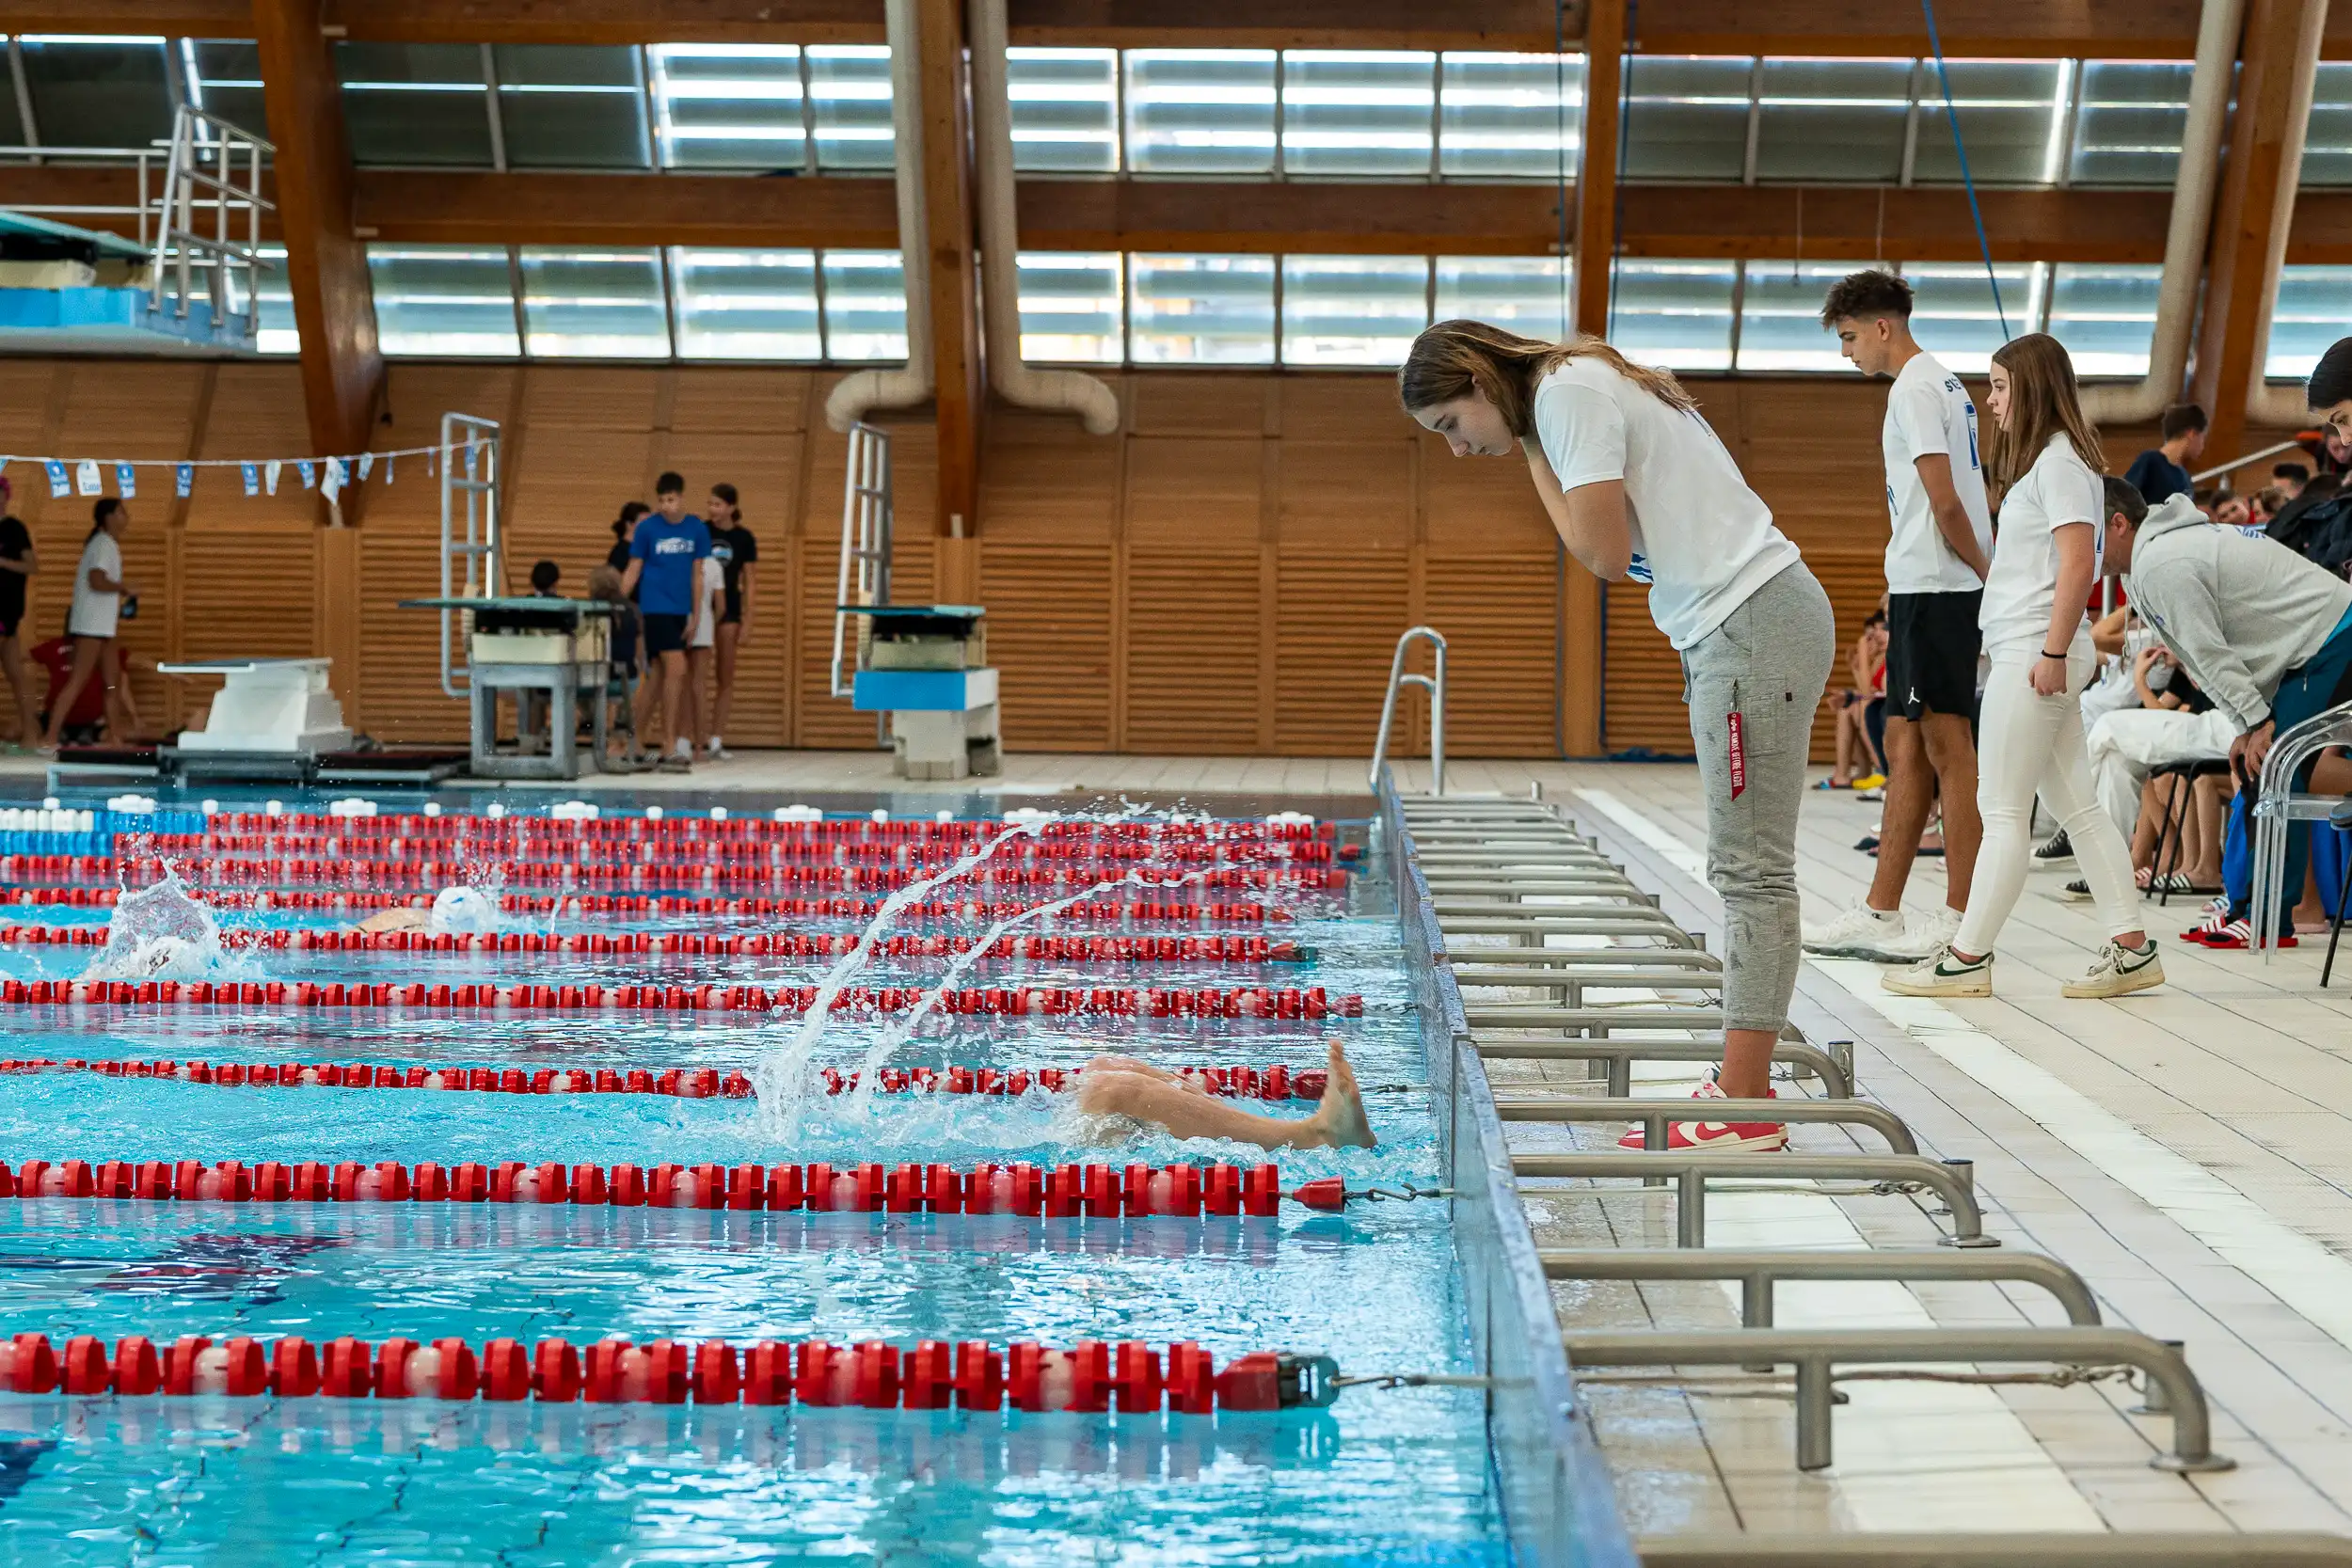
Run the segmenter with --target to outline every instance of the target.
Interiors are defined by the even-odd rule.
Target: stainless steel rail
[[[1584,1032],[1611,1029],[1722,1029],[1722,1006],[1708,1005],[1581,1008],[1531,1005],[1470,1005],[1465,1009],[1471,1028],[1540,1029]]]
[[[1606,1063],[1606,1094],[1622,1101],[1630,1095],[1630,1064],[1637,1061],[1714,1062],[1721,1056],[1721,1040],[1587,1039],[1496,1040],[1487,1038],[1473,1042],[1479,1057],[1490,1060],[1581,1060]],[[1774,1046],[1773,1064],[1820,1080],[1826,1097],[1848,1099],[1853,1093],[1851,1074],[1833,1053],[1804,1043],[1781,1040]]]
[[[2054,1362],[2071,1367],[2122,1363],[2137,1368],[2163,1392],[2174,1423],[2172,1449],[2151,1459],[2155,1467],[2185,1473],[2233,1469],[2234,1462],[2211,1449],[2209,1412],[2201,1386],[2176,1347],[2133,1331],[2103,1326],[2054,1328],[1966,1328],[1813,1330],[1749,1329],[1692,1332],[1570,1333],[1563,1336],[1573,1367],[1597,1367],[1787,1364],[1796,1369],[1796,1463],[1800,1469],[1819,1470],[1832,1464],[1833,1371],[1841,1365]]]
[[[1622,1249],[1583,1250],[1546,1249],[1538,1254],[1548,1276],[1556,1279],[1652,1281],[1674,1280],[1739,1280],[1742,1287],[1742,1326],[1753,1330],[1774,1326],[1774,1287],[1781,1280],[1944,1282],[1956,1280],[2030,1283],[2050,1291],[2076,1326],[2096,1326],[2103,1321],[2091,1291],[2074,1269],[2045,1255],[2019,1252],[1953,1252],[1921,1249],[1763,1250]]]
[[[1938,1160],[1915,1154],[1731,1154],[1701,1152],[1610,1151],[1514,1156],[1511,1166],[1519,1179],[1645,1180],[1673,1177],[1677,1193],[1677,1245],[1695,1248],[1705,1245],[1705,1196],[1709,1180],[1846,1180],[1927,1187],[1943,1196],[1950,1212],[1954,1231],[1942,1243],[1961,1247],[1994,1247],[2001,1243],[1983,1234],[1981,1211],[1974,1195],[1972,1162]]]
[[[1381,790],[1397,696],[1402,686],[1420,686],[1431,693],[1430,716],[1431,795],[1444,796],[1444,731],[1447,641],[1433,626],[1413,626],[1401,635],[1396,644],[1369,774],[1372,790]],[[1406,673],[1403,668],[1409,647],[1417,640],[1426,640],[1433,647],[1433,673],[1427,676]]]
[[[1496,1110],[1504,1122],[1571,1124],[1602,1121],[1632,1121],[1644,1126],[1645,1152],[1665,1152],[1670,1124],[1680,1121],[1811,1123],[1867,1127],[1883,1137],[1894,1153],[1916,1155],[1919,1148],[1908,1126],[1894,1113],[1871,1101],[1848,1099],[1725,1099],[1696,1101],[1691,1099],[1601,1099],[1557,1096],[1535,1098],[1497,1096]],[[1768,1157],[1756,1174],[1769,1177],[1772,1161]]]

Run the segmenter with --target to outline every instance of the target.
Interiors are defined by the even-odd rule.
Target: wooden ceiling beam
[[[1581,123],[1581,148],[1590,176],[1575,185],[1576,221],[1573,242],[1573,331],[1600,337],[1609,333],[1613,283],[1613,261],[1621,243],[1618,181],[1628,0],[1592,0],[1588,19],[1590,34]]]

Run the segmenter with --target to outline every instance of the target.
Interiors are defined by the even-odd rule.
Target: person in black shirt
[[[5,672],[20,718],[19,747],[37,745],[41,734],[40,706],[19,638],[26,610],[27,579],[39,570],[37,554],[27,527],[7,508],[13,484],[0,474],[0,672]]]
[[[611,526],[616,541],[607,557],[607,564],[617,573],[626,573],[630,560],[630,547],[637,520],[652,510],[645,502],[632,500],[624,504],[617,518]]]
[[[750,631],[755,594],[756,539],[742,523],[736,486],[723,483],[712,485],[707,515],[712,541],[712,557],[720,562],[723,576],[722,611],[715,638],[716,689],[707,754],[717,759],[728,756],[722,740],[729,721],[739,653]]]
[[[2161,446],[2140,452],[2123,477],[2151,507],[2174,495],[2192,493],[2193,487],[2187,466],[2201,455],[2208,420],[2202,408],[2190,403],[2169,406],[2162,415],[2160,424]]]

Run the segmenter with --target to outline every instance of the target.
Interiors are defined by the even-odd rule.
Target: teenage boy
[[[1914,293],[1903,278],[1873,269],[1850,276],[1831,289],[1820,320],[1839,340],[1842,353],[1866,375],[1893,378],[1881,435],[1891,530],[1884,563],[1889,594],[1884,757],[1888,772],[1876,870],[1864,899],[1804,934],[1806,951],[1891,962],[1924,957],[1949,943],[1965,908],[1981,834],[1972,724],[1980,639],[1978,621],[1992,545],[1991,522],[1979,456],[1976,408],[1962,383],[1918,345],[1909,327]],[[1947,887],[1945,905],[1907,926],[1900,901],[1930,812],[1940,795]]]
[[[686,714],[688,649],[697,629],[702,603],[702,562],[711,554],[711,540],[704,519],[684,513],[682,476],[666,471],[657,478],[657,510],[640,520],[630,542],[630,561],[622,584],[625,597],[634,590],[643,618],[644,645],[650,665],[660,672],[662,696],[658,735],[660,754],[657,768],[665,772],[688,772],[691,766],[691,742],[679,733],[680,719]]]
[[[2161,446],[2139,452],[2123,477],[2152,508],[2175,495],[2193,495],[2193,483],[2187,466],[2202,454],[2208,420],[2202,408],[2191,403],[2169,406],[2162,414],[2159,426]]]

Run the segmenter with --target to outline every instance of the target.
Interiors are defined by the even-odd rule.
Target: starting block
[[[986,664],[984,610],[975,606],[841,606],[841,612],[860,617],[859,661],[851,690],[853,709],[888,714],[894,754],[894,771],[909,779],[949,780],[999,774],[1003,763],[998,727],[998,672]]]

